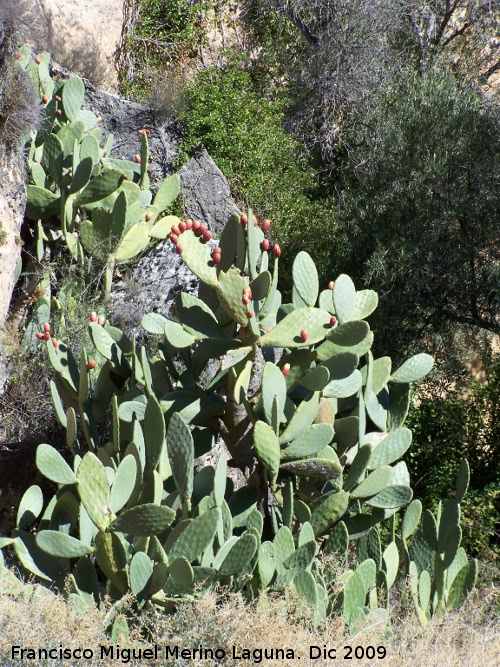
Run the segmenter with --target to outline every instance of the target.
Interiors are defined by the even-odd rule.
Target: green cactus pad
[[[305,430],[285,449],[281,452],[282,461],[303,458],[313,456],[317,453],[332,441],[334,433],[333,428],[328,424],[313,424]]]
[[[356,290],[354,284],[349,276],[342,274],[335,281],[333,293],[333,299],[335,311],[340,322],[342,324],[351,320],[354,319],[356,310]]]
[[[43,187],[40,187],[36,185],[28,185],[27,190],[27,197],[26,216],[32,220],[37,220],[41,218],[45,218],[49,216],[57,213],[60,207],[60,197]]]
[[[344,418],[336,419],[334,423],[335,439],[337,443],[337,451],[339,455],[341,455],[356,445],[359,437],[359,418],[354,416]]]
[[[392,481],[392,469],[388,466],[382,466],[374,471],[362,482],[355,489],[351,491],[351,498],[355,499],[360,498],[366,498],[374,496],[380,492],[385,488],[391,485]]]
[[[177,390],[164,396],[160,403],[163,412],[166,420],[170,419],[173,414],[177,413],[183,418],[186,423],[199,424],[203,424],[208,418],[223,414],[223,408],[210,399],[190,391]]]
[[[455,498],[448,498],[445,503],[443,509],[439,523],[438,544],[437,550],[441,553],[445,550],[445,545],[450,531],[460,524],[460,506]]]
[[[355,394],[358,392],[362,385],[362,377],[359,370],[355,369],[349,376],[343,379],[336,380],[332,380],[323,388],[323,396],[330,398],[346,398]]]
[[[181,291],[176,298],[176,308],[179,319],[184,329],[198,340],[206,338],[225,338],[224,331],[219,325],[212,311],[204,302],[193,295]]]
[[[86,188],[81,191],[75,200],[75,206],[83,206],[95,202],[100,201],[118,189],[122,181],[123,175],[121,170],[111,169],[102,172],[89,183]]]
[[[321,365],[313,367],[302,376],[299,381],[299,384],[310,391],[321,391],[328,383],[330,379],[330,374],[327,368]]]
[[[168,507],[148,503],[131,508],[120,515],[116,520],[111,523],[109,530],[116,532],[122,532],[136,536],[145,537],[152,535],[157,535],[167,528],[173,521],[175,517],[175,513]]]
[[[387,429],[391,431],[401,427],[405,420],[409,410],[410,402],[410,387],[409,383],[398,383],[390,385],[389,398],[389,403],[387,415]]]
[[[313,538],[313,541],[306,542],[297,548],[283,563],[284,567],[288,570],[292,578],[300,572],[309,568],[313,562],[315,558],[317,547],[316,543]]]
[[[331,315],[335,315],[335,310],[333,302],[333,290],[327,289],[320,292],[319,297],[319,307],[324,310],[328,311]]]
[[[330,492],[323,494],[313,506],[310,522],[314,530],[315,535],[320,535],[324,533],[344,515],[347,509],[349,502],[349,494],[342,490],[337,492]]]
[[[288,527],[282,525],[276,533],[273,542],[275,552],[277,567],[278,565],[282,568],[284,561],[294,553],[295,549],[294,539],[291,532]]]
[[[368,397],[365,391],[365,405],[367,413],[374,425],[382,431],[386,431],[387,421],[387,411],[382,407],[373,391],[368,393],[368,394]]]
[[[242,326],[248,326],[248,320],[247,311],[252,309],[251,303],[247,305],[243,305],[242,298],[243,290],[248,287],[247,281],[242,277],[237,269],[231,267],[226,272],[220,271],[218,275],[218,283],[216,286],[217,295],[220,303],[229,316],[236,321]]]
[[[265,419],[268,424],[272,424],[273,403],[276,395],[281,410],[286,402],[287,389],[285,379],[280,369],[273,362],[266,362],[264,366],[261,389],[262,390],[261,399],[262,411]]]
[[[153,201],[153,204],[158,207],[160,212],[161,212],[168,208],[178,196],[180,191],[180,178],[178,174],[174,174],[168,178],[164,179],[157,191]]]
[[[451,610],[457,609],[465,600],[467,596],[474,588],[477,579],[478,567],[477,560],[475,559],[462,568],[455,577],[448,593],[447,608]]]
[[[455,498],[458,503],[461,503],[467,492],[469,484],[470,478],[470,469],[468,463],[466,459],[461,461],[457,475],[457,480],[456,484],[457,488]]]
[[[426,353],[422,353],[413,356],[402,364],[391,376],[391,381],[398,383],[407,383],[419,380],[430,372],[434,364],[434,360],[432,356]]]
[[[292,472],[300,477],[310,477],[327,481],[333,479],[338,479],[342,474],[342,466],[338,462],[331,459],[321,458],[314,459],[305,459],[301,461],[291,461],[283,463],[279,466],[283,470],[288,470],[288,472]]]
[[[292,273],[294,286],[303,302],[303,305],[313,307],[318,299],[319,283],[317,270],[314,262],[307,252],[301,251],[296,256],[293,265]]]
[[[362,320],[369,316],[378,307],[378,294],[372,290],[361,290],[356,293],[355,305],[352,317],[353,320]]]
[[[315,308],[304,307],[294,310],[280,321],[274,328],[259,339],[259,344],[263,347],[279,347],[296,348],[319,343],[323,340],[330,329],[330,320],[331,316],[329,312]],[[300,335],[302,331],[307,332],[307,339],[305,342]]]
[[[109,510],[108,508],[110,500],[109,488],[104,468],[102,464],[96,456],[91,452],[87,452],[80,463],[77,473],[78,489],[78,493],[87,512],[93,523],[101,530],[105,530],[109,522]]]
[[[161,406],[153,394],[148,396],[146,410],[145,410],[143,430],[146,450],[146,460],[147,464],[151,470],[155,470],[160,461],[162,451],[165,441],[165,422]]]
[[[256,422],[254,429],[254,445],[258,458],[268,471],[272,479],[276,479],[280,464],[280,447],[278,439],[272,428],[264,422],[260,420]]]
[[[61,532],[50,530],[44,530],[39,532],[36,538],[38,546],[44,551],[53,556],[65,558],[78,558],[94,552],[92,548],[79,540]]]
[[[367,322],[363,321],[356,321],[346,323],[329,330],[327,334],[327,340],[318,350],[318,360],[323,361],[338,353],[347,352],[361,356],[365,354],[371,347],[373,340],[373,335]]]
[[[185,557],[180,557],[171,562],[168,569],[171,575],[175,581],[173,582],[169,581],[168,591],[172,590],[170,585],[174,584],[175,589],[179,590],[188,591],[192,586],[194,579],[194,572],[192,566]]]
[[[167,320],[164,327],[164,335],[169,344],[178,349],[183,349],[192,345],[197,341],[194,336],[184,330],[183,327],[175,322]]]
[[[66,81],[63,87],[61,96],[64,113],[69,120],[75,120],[79,112],[84,100],[85,88],[81,78],[73,76]]]
[[[130,562],[129,569],[129,573],[130,587],[132,592],[135,596],[139,596],[146,588],[153,573],[153,563],[145,552],[140,551],[135,553]]]
[[[80,161],[73,174],[69,191],[68,189],[69,194],[75,194],[84,188],[89,182],[92,175],[93,168],[92,157],[86,157]]]
[[[358,451],[352,462],[347,475],[345,479],[343,487],[345,491],[350,491],[358,484],[365,473],[368,467],[372,452],[372,447],[368,444],[364,444]]]
[[[422,513],[422,502],[418,499],[411,502],[406,509],[402,524],[401,535],[406,540],[414,533],[419,523]]]
[[[376,396],[387,384],[390,378],[392,363],[390,357],[381,357],[374,360],[372,368],[372,390]]]
[[[442,546],[443,560],[443,568],[448,568],[456,557],[460,544],[462,536],[462,531],[459,525],[453,525],[447,533],[446,538],[443,543],[439,548]]]
[[[344,617],[347,624],[351,624],[354,616],[357,612],[357,610],[364,607],[366,599],[366,593],[364,581],[362,576],[359,572],[355,571],[349,579],[349,580],[344,591]]]
[[[256,553],[258,546],[258,542],[256,538],[253,534],[246,532],[236,541],[224,559],[219,568],[219,576],[241,575]]]
[[[180,220],[177,216],[169,215],[163,217],[156,221],[154,225],[149,229],[149,236],[153,238],[160,239],[166,239],[170,235],[172,226],[179,224]]]
[[[47,478],[59,484],[74,484],[76,481],[76,476],[61,455],[52,447],[46,444],[42,444],[37,447],[36,456],[36,464],[39,471]]]
[[[95,137],[91,135],[86,135],[82,140],[80,146],[80,161],[83,161],[89,158],[92,160],[93,167],[97,165],[99,161],[100,155],[99,143]]]
[[[220,508],[215,507],[197,517],[186,527],[173,544],[168,554],[170,561],[183,556],[187,561],[192,562],[198,558],[213,541],[221,514]]]
[[[39,547],[34,536],[30,533],[15,529],[12,534],[13,540],[12,545],[18,559],[26,570],[45,580],[55,582],[62,587],[67,573],[65,571],[60,561],[56,560]]]
[[[272,275],[267,271],[263,271],[249,284],[252,294],[252,299],[255,301],[261,301],[265,300],[268,296],[272,281]]]
[[[253,364],[252,360],[248,360],[243,368],[239,374],[234,385],[233,397],[235,402],[240,405],[247,397],[247,393],[251,377],[252,370]]]
[[[316,392],[306,399],[307,400],[302,401],[290,420],[286,428],[280,437],[280,442],[285,443],[292,441],[313,423],[316,417],[318,409],[320,397],[320,392]]]
[[[368,469],[373,470],[381,466],[390,464],[401,458],[406,452],[411,445],[412,437],[412,433],[407,427],[402,427],[392,431],[375,447],[369,462]]]
[[[119,512],[128,501],[135,486],[137,474],[137,464],[134,456],[129,454],[122,459],[116,472],[110,495],[110,507],[113,513]]]
[[[54,134],[50,134],[45,141],[43,145],[43,159],[50,175],[54,182],[59,186],[61,182],[63,165],[63,147],[58,137]]]
[[[356,572],[360,574],[363,580],[365,594],[368,594],[368,591],[375,585],[377,568],[375,562],[372,558],[368,558],[359,564],[356,569]]]
[[[413,493],[411,488],[407,486],[399,486],[393,485],[384,489],[369,499],[365,500],[366,503],[374,507],[383,508],[391,508],[400,507],[409,503],[412,499]]]
[[[202,282],[215,288],[218,284],[216,269],[212,262],[210,248],[207,244],[202,243],[191,229],[182,233],[179,238],[179,244],[182,248],[182,252],[181,257],[192,273],[198,277]]]
[[[21,529],[32,524],[38,517],[42,511],[43,507],[43,495],[40,487],[36,485],[32,485],[27,489],[22,498],[18,509],[16,521],[16,526]]]
[[[207,338],[198,342],[193,354],[194,358],[210,359],[215,358],[217,359],[223,356],[231,350],[237,350],[243,347],[240,340],[234,339],[225,339]]]
[[[258,569],[260,580],[260,584],[263,589],[269,585],[274,575],[275,569],[275,562],[276,558],[275,553],[275,548],[273,542],[266,541],[261,544],[259,549],[258,564]]]
[[[168,456],[177,490],[183,498],[190,498],[193,490],[193,474],[194,452],[194,444],[191,432],[186,423],[178,413],[173,413],[168,424],[166,437]]]
[[[114,251],[114,257],[117,262],[121,262],[129,260],[137,255],[148,245],[149,239],[149,233],[147,223],[141,222],[132,226],[125,234]]]
[[[397,546],[395,542],[390,542],[384,551],[382,557],[387,580],[387,587],[391,588],[395,581],[399,570],[399,554]]]

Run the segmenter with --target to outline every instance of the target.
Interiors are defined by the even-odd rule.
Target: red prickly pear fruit
[[[14,55],[15,59],[17,59],[21,58],[21,54],[22,55],[20,51],[16,51]]]
[[[181,234],[180,227],[176,225],[173,225],[171,229],[171,234],[178,236]]]
[[[266,333],[269,333],[272,329],[272,327],[268,327],[264,329],[265,334]]]
[[[308,332],[305,330],[301,330],[300,336],[303,342],[306,342],[308,337]]]
[[[149,222],[152,218],[153,217],[152,213],[147,213],[145,217],[146,222]]]
[[[48,96],[45,94],[43,94],[42,97],[42,102],[43,104],[47,104],[49,100]]]
[[[50,332],[45,331],[43,335],[44,340],[48,341],[49,339],[50,341],[51,335],[50,337]]]
[[[35,62],[38,66],[39,65],[41,64],[41,60],[37,55],[35,58]]]
[[[328,285],[328,289],[331,290],[335,289],[334,288],[334,281],[330,281]]]
[[[204,224],[200,224],[200,225],[195,231],[196,236],[201,237],[207,230],[207,226]]]
[[[257,227],[259,224],[258,219],[256,218],[254,218],[253,225],[255,227]]]
[[[53,345],[56,350],[58,346],[58,341],[57,339],[53,337],[51,340]]]
[[[275,244],[273,248],[273,255],[275,258],[279,258],[281,255],[281,250],[279,245],[277,244]]]
[[[332,327],[336,325],[337,324],[337,320],[335,316],[332,316],[330,320],[330,326]]]
[[[102,117],[100,114],[98,117],[97,115],[96,121],[97,123],[101,123],[102,121]]]
[[[268,239],[264,239],[261,244],[260,246],[262,251],[265,252],[269,251],[270,243]]]
[[[95,368],[96,366],[96,362],[94,359],[90,359],[86,366],[86,370],[91,370]]]
[[[212,253],[212,256],[211,254],[213,264],[217,264],[220,263],[221,259],[221,254],[219,253]]]
[[[193,226],[193,220],[189,219],[185,220],[186,230],[191,230]]]
[[[200,228],[201,224],[199,221],[195,220],[192,223],[192,229],[195,234],[196,234],[197,230]]]
[[[97,320],[97,314],[94,310],[93,312],[91,312],[89,316],[90,322],[96,322]]]
[[[243,227],[247,227],[246,226],[248,223],[248,219],[247,215],[244,214],[240,216],[240,222]]]
[[[176,251],[178,255],[182,254],[183,250],[182,246],[178,245],[176,247]]]
[[[104,326],[105,322],[105,318],[104,316],[100,316],[97,321],[98,325],[103,326]]]
[[[249,299],[245,294],[242,297],[242,302],[244,305],[248,305],[250,300]]]
[[[169,239],[170,237],[170,241],[175,245],[177,245],[178,241],[178,236],[172,233],[171,232]]]
[[[58,109],[57,109],[55,113],[55,115],[59,117],[62,116],[62,110]]]
[[[282,373],[284,376],[288,375],[288,374],[290,370],[290,365],[289,363],[285,363],[282,368]]]
[[[44,331],[45,332],[50,333],[51,328],[49,323],[44,323],[43,327]]]
[[[144,134],[148,137],[149,137],[151,133],[150,132],[148,129],[144,128],[141,129],[137,132],[141,135],[145,135]]]
[[[128,180],[128,177],[123,171],[122,175],[122,179],[127,180]]]
[[[36,332],[36,334],[35,334],[37,339],[39,340],[43,340],[44,338],[44,333],[40,332]]]
[[[270,224],[270,220],[266,219],[262,222],[261,228],[263,232],[267,231],[270,227],[271,223]]]
[[[253,311],[252,310],[248,310],[247,313],[246,312],[248,318],[251,319],[254,315]]]
[[[201,239],[203,243],[207,243],[212,237],[212,233],[208,230],[204,232],[201,238]]]
[[[136,154],[135,159],[135,161],[137,164],[141,164],[141,156],[138,154]]]
[[[187,227],[185,222],[180,222],[178,226],[179,229],[182,234],[185,230],[186,232]]]
[[[61,101],[61,97],[59,95],[55,95],[55,97],[56,101],[60,102]]]

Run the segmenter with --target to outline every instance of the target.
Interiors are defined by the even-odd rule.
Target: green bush
[[[321,276],[325,276],[325,267],[329,264],[328,257],[334,241],[335,216],[330,203],[317,198],[317,184],[315,174],[300,155],[300,145],[284,128],[287,100],[281,91],[269,96],[245,67],[245,61],[234,61],[223,70],[213,67],[200,71],[186,91],[186,107],[180,115],[185,127],[183,142],[184,159],[203,144],[230,182],[234,194],[244,207],[251,201],[257,214],[273,221],[273,234],[287,247],[290,258],[299,250],[305,250],[313,254]],[[285,273],[290,276],[291,260],[285,261]],[[318,229],[321,229],[321,242],[318,243]]]

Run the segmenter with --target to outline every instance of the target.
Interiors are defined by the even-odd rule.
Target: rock
[[[220,234],[231,215],[239,211],[232,197],[227,180],[210,156],[204,147],[197,154],[190,159],[180,172],[181,186],[185,209],[188,217],[199,220],[207,224],[216,234]]]

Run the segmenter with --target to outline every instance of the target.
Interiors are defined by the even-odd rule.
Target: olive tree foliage
[[[391,319],[406,313],[395,340],[380,341],[384,345],[394,345],[401,351],[424,334],[444,334],[457,325],[464,325],[500,334],[500,131],[500,106],[482,96],[467,82],[458,83],[451,73],[431,70],[421,75],[412,74],[384,95],[373,114],[375,132],[364,140],[373,142],[368,152],[361,141],[354,151],[360,166],[349,174],[338,203],[342,220],[343,253],[332,256],[333,262],[341,262],[362,273],[366,283],[381,293],[380,318],[388,324],[383,330],[389,335]]]

